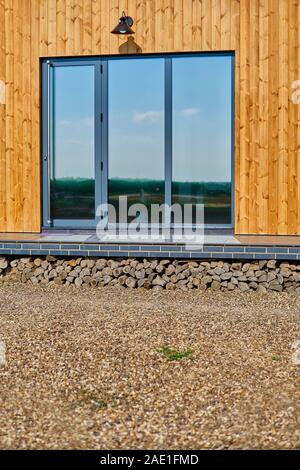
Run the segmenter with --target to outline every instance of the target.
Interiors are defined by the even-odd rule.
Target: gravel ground
[[[0,448],[5,449],[55,449],[59,448],[104,449],[147,449],[300,448],[300,384],[299,379],[300,365],[293,364],[291,344],[300,337],[300,297],[290,294],[271,293],[260,296],[254,293],[231,293],[132,290],[119,288],[76,289],[69,287],[45,288],[26,285],[2,284],[0,288],[1,319],[0,340],[5,341],[7,364],[0,367]]]

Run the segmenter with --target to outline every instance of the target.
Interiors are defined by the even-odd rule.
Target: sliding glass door
[[[45,91],[43,103],[43,114],[44,118],[43,133],[44,187],[44,225],[49,225],[67,227],[93,227],[96,223],[96,208],[100,202],[101,178],[99,167],[100,156],[98,143],[101,136],[96,125],[97,111],[99,104],[97,89],[100,85],[97,76],[98,63],[89,61],[65,61],[55,60],[43,63],[43,87]]]
[[[174,58],[172,62],[172,123],[173,127],[172,138],[172,202],[182,205],[189,203],[194,204],[204,204],[204,220],[206,225],[229,225],[231,221],[231,189],[232,149],[232,70],[231,57],[211,55],[203,57],[182,57]]]
[[[184,209],[185,204],[204,204],[204,224],[208,226],[232,226],[233,98],[233,54],[212,54],[187,54],[114,57],[104,58],[52,59],[43,62],[42,70],[43,104],[43,223],[45,227],[87,228],[96,226],[99,219],[98,207],[108,202],[114,210],[115,217],[111,217],[110,222],[119,224],[130,222],[135,219],[144,224],[151,223],[150,216],[153,205],[176,204]],[[128,213],[120,213],[121,202],[126,196]],[[162,218],[161,223],[170,221]],[[138,209],[144,207],[146,211]]]
[[[165,199],[164,188],[165,181],[164,164],[164,59],[145,59],[136,60],[128,59],[113,60],[108,62],[108,201],[116,210],[117,222],[130,222],[134,216],[129,214],[122,217],[119,211],[119,196],[126,196],[128,206],[135,204],[144,204],[149,214],[150,214],[152,204],[163,204]],[[143,220],[143,214],[139,214],[140,223],[148,223],[148,220]]]

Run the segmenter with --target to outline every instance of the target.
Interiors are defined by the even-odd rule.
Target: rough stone
[[[220,290],[221,286],[221,283],[219,281],[213,280],[211,286],[212,290]]]
[[[249,289],[249,285],[247,283],[243,282],[239,282],[238,285],[239,289],[243,292],[248,291]]]

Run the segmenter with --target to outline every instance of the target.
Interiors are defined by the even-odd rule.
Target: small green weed
[[[168,347],[162,346],[164,347],[159,348],[157,351],[165,356],[168,361],[176,361],[189,357],[193,354],[193,351],[188,350],[186,351],[178,351],[171,349]]]
[[[272,360],[277,361],[279,361],[281,359],[280,356],[274,355],[273,357],[272,355]]]

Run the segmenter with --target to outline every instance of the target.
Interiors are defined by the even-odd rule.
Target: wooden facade
[[[0,232],[39,232],[41,228],[40,82],[40,57],[95,55],[142,52],[201,51],[235,51],[235,226],[235,234],[300,234],[300,106],[292,102],[293,82],[300,78],[300,0],[0,0],[0,79],[6,83],[6,104],[0,104]],[[134,40],[109,34],[123,10],[135,19]]]

